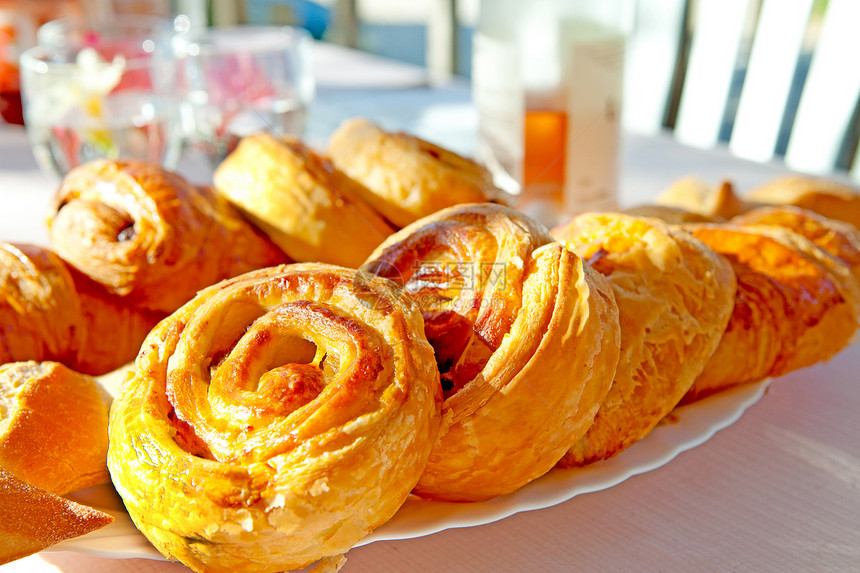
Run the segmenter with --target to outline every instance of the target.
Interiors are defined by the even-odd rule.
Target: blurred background
[[[628,39],[624,91],[623,126],[629,130],[648,133],[667,132],[692,145],[706,147],[726,145],[734,153],[757,161],[784,160],[795,169],[812,172],[849,172],[860,178],[858,155],[860,71],[855,61],[858,34],[850,31],[860,25],[860,2],[849,0],[637,0],[633,28]],[[497,2],[490,0],[130,0],[0,0],[0,53],[6,66],[0,76],[0,93],[15,91],[14,66],[16,51],[33,40],[33,31],[41,22],[73,13],[98,14],[129,12],[169,15],[183,12],[202,25],[287,24],[305,27],[316,39],[343,45],[427,69],[430,79],[472,77],[473,36],[483,14],[493,10]],[[816,72],[815,56],[828,34],[839,37],[827,50],[832,61]],[[14,121],[19,111],[3,99],[4,116]],[[826,88],[809,87],[811,76],[824,83]],[[753,70],[764,76],[760,81],[751,76]],[[777,57],[777,63],[768,63],[765,57]],[[769,84],[771,90],[762,92],[760,86]],[[753,118],[750,129],[742,124]],[[792,138],[798,128],[804,133]]]

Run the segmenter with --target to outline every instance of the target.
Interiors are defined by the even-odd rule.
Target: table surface
[[[343,572],[626,571],[860,571],[860,389],[856,383],[860,363],[860,344],[855,343],[830,361],[774,380],[764,396],[730,427],[658,469],[631,478],[607,490],[579,496],[551,508],[521,513],[491,524],[450,530],[411,540],[379,542],[351,550]],[[463,153],[471,152],[476,123],[467,85],[459,81],[430,86],[422,70],[322,44],[315,49],[319,87],[308,130],[308,140],[319,145],[342,119],[361,114],[387,127],[407,130]],[[743,191],[787,171],[779,164],[755,164],[732,157],[727,151],[685,148],[665,136],[624,135],[619,201],[623,206],[646,203],[675,179],[692,173],[712,182],[728,177]],[[57,182],[37,171],[22,128],[0,127],[0,236],[1,240],[46,243],[43,221],[44,209]],[[180,572],[187,569],[179,564],[141,559],[104,559],[71,552],[44,552],[0,567],[3,573],[42,571],[144,573]],[[208,169],[192,156],[181,168],[190,178],[207,179]]]

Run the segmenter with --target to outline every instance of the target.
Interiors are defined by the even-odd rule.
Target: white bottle
[[[632,21],[633,7],[631,0],[537,0],[527,3],[504,0],[482,0],[479,25],[474,37],[473,93],[480,120],[476,157],[493,171],[498,184],[519,195],[517,206],[551,225],[572,213],[613,208],[616,203],[620,145],[620,115],[622,102],[625,32]]]

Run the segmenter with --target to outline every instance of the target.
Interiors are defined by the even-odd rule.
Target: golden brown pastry
[[[361,117],[344,122],[331,136],[328,151],[335,166],[364,185],[367,191],[363,196],[369,203],[397,226],[402,227],[444,208],[459,204],[490,201],[510,203],[510,197],[493,185],[491,173],[473,161],[421,139],[401,132],[389,133]]]
[[[714,186],[696,177],[685,177],[676,181],[656,198],[656,203],[663,206],[679,208],[690,212],[697,213],[711,219],[729,219],[755,206],[737,196],[731,182],[723,181],[718,186]]]
[[[360,185],[332,166],[331,162],[317,154],[297,140],[290,138],[277,139],[265,132],[243,139],[235,150],[220,164],[214,175],[215,187],[273,240],[285,252],[296,261],[329,263],[356,268],[382,240],[394,231],[393,227],[361,198],[367,194]]]
[[[25,483],[0,467],[0,565],[32,554],[64,540],[83,535],[112,523],[114,518],[107,514],[62,498]]]
[[[748,199],[759,204],[792,205],[818,213],[828,218],[844,221],[860,229],[860,194],[856,189],[831,181],[796,175],[776,179],[751,191],[748,195]]]
[[[860,306],[860,294],[855,280],[846,266],[803,237],[785,229],[770,227],[747,227],[705,224],[688,227],[693,234],[728,259],[735,271],[738,283],[734,310],[720,344],[709,362],[684,399],[688,402],[740,384],[780,375],[830,358],[849,342],[857,329],[857,310]]]
[[[111,408],[108,463],[114,484],[135,524],[163,554],[201,572],[272,572],[304,567],[322,557],[340,555],[377,526],[389,519],[405,500],[424,467],[439,426],[441,394],[432,348],[423,335],[421,315],[394,284],[375,277],[359,276],[355,271],[321,264],[295,264],[252,272],[208,288],[152,330],[138,357],[135,370]]]
[[[620,358],[613,384],[590,429],[570,450],[558,464],[562,467],[581,466],[611,457],[643,438],[676,406],[705,366],[719,343],[733,308],[735,289],[735,277],[729,264],[711,250],[682,230],[659,221],[620,214],[589,213],[578,216],[566,225],[553,231],[554,236],[588,260],[611,284],[619,309],[621,341]]]
[[[123,297],[126,305],[168,314],[194,296],[199,289],[226,278],[254,269],[287,262],[287,257],[210,188],[194,186],[180,176],[153,164],[135,161],[97,160],[74,169],[65,176],[55,196],[49,221],[51,246],[65,260],[114,294]]]
[[[827,218],[812,211],[792,206],[766,206],[754,209],[732,219],[731,223],[743,226],[753,226],[760,225],[786,228],[804,237],[845,264],[860,282],[860,230],[847,223]]]
[[[109,481],[106,459],[108,444],[108,410],[95,381],[56,362],[18,362],[0,365],[0,466],[31,485],[59,495]]]
[[[401,230],[380,246],[363,269],[401,283],[422,309],[427,337],[434,348],[444,390],[443,433],[431,452],[428,465],[414,492],[425,498],[456,501],[478,501],[513,491],[551,469],[568,448],[586,432],[608,390],[618,362],[618,311],[607,281],[560,244],[554,243],[546,228],[508,207],[486,203],[451,207],[423,219]]]
[[[670,224],[717,222],[721,218],[707,216],[698,212],[690,211],[680,207],[675,207],[663,205],[640,205],[640,206],[629,208],[623,211],[624,214],[636,217],[654,218]]]
[[[50,360],[60,362],[80,372],[91,374],[102,374],[133,360],[145,336],[163,315],[128,307],[83,275],[67,266],[55,253],[41,247],[0,243],[0,363],[33,360],[37,361]]]

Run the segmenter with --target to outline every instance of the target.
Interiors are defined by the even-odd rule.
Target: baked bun
[[[277,139],[265,132],[242,139],[238,146],[216,169],[214,179],[216,188],[245,214],[294,260],[302,262],[321,262],[356,268],[382,240],[394,231],[390,224],[362,199],[368,193],[357,183],[332,166],[331,162],[293,138]]]
[[[328,152],[335,166],[366,187],[363,198],[398,227],[402,227],[444,208],[459,204],[492,201],[510,204],[510,197],[494,186],[490,172],[473,161],[417,137],[400,132],[387,132],[365,119],[355,118],[344,122],[331,136]]]
[[[59,495],[109,481],[106,463],[108,443],[108,409],[94,380],[54,362],[20,362],[0,365],[0,394],[3,398],[0,410],[0,466],[31,485]]]
[[[398,232],[381,245],[362,269],[400,283],[422,309],[427,337],[434,348],[444,390],[443,430],[414,492],[423,497],[451,501],[479,501],[513,491],[551,469],[568,448],[586,432],[608,390],[618,361],[618,320],[616,304],[606,280],[552,238],[542,225],[507,207],[486,203],[453,207],[424,218]]]
[[[794,175],[773,180],[762,186],[752,190],[748,195],[749,200],[757,203],[779,205],[791,205],[812,211],[829,218],[844,221],[860,229],[860,194],[857,189],[831,181],[804,176]]]
[[[711,219],[729,219],[755,206],[740,198],[736,193],[733,184],[728,181],[722,181],[718,186],[713,186],[700,178],[691,176],[682,178],[676,181],[656,198],[656,203],[663,206],[679,208],[690,212],[697,213]]]
[[[52,251],[37,246],[0,243],[0,328],[14,335],[0,337],[0,363],[31,360],[60,362],[79,372],[96,375],[110,371],[134,359],[145,336],[163,315],[126,306],[102,287],[67,265]]]
[[[208,288],[152,330],[141,351],[134,371],[111,407],[108,463],[114,484],[136,526],[166,557],[177,559],[198,572],[274,572],[301,568],[323,557],[341,554],[398,510],[421,474],[440,424],[441,389],[431,347],[423,335],[421,315],[392,283],[342,268],[318,264],[295,264],[252,272]]]
[[[787,373],[828,359],[849,343],[857,329],[857,312],[860,296],[856,281],[846,266],[817,247],[804,237],[785,229],[770,227],[748,227],[706,224],[687,227],[695,236],[729,260],[736,274],[738,283],[734,309],[719,346],[683,401],[688,402],[737,385]]]
[[[112,523],[115,519],[110,515],[54,495],[24,482],[0,467],[0,565],[40,551],[61,541],[83,535]]]
[[[578,216],[566,225],[552,231],[555,237],[577,252],[609,280],[618,305],[621,337],[620,359],[613,384],[590,429],[566,454],[559,465],[563,467],[580,466],[611,457],[643,438],[676,406],[701,372],[719,343],[733,309],[735,290],[735,278],[730,265],[717,254],[682,230],[653,219],[638,218],[626,215],[589,213]]]
[[[721,219],[720,217],[708,216],[698,212],[690,211],[680,207],[675,207],[663,205],[643,205],[626,209],[622,212],[629,216],[659,219],[665,223],[674,224],[716,222]]]
[[[49,226],[52,247],[62,258],[114,294],[123,297],[125,305],[169,314],[195,295],[198,290],[222,279],[254,269],[287,262],[288,258],[210,188],[194,186],[180,176],[154,164],[136,161],[97,160],[73,169],[65,176],[55,196]]]

